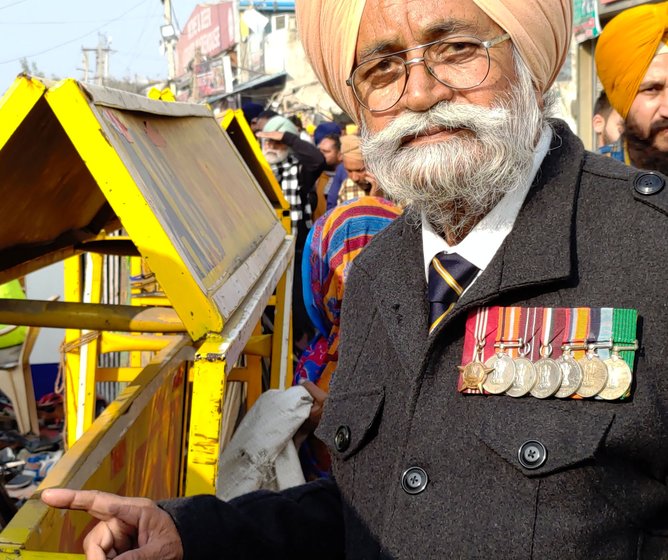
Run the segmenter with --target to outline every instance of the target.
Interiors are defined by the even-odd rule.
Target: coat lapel
[[[523,289],[560,284],[575,277],[577,273],[573,251],[573,241],[576,203],[585,148],[560,120],[554,124],[554,135],[551,147],[529,192],[512,230],[490,264],[474,284],[463,296],[457,306],[460,311],[488,303],[502,294],[519,293]]]
[[[419,228],[409,224],[401,217],[402,224],[397,224],[398,234],[384,240],[391,243],[391,247],[386,247],[382,254],[384,258],[381,265],[375,272],[372,289],[378,303],[380,319],[403,365],[409,374],[417,372],[425,352],[427,339],[428,306],[426,294],[421,233]]]

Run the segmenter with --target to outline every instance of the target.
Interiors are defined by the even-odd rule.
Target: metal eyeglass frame
[[[365,108],[371,112],[383,112],[388,110],[395,106],[402,98],[407,85],[411,66],[416,64],[423,63],[428,73],[438,82],[454,90],[466,90],[474,88],[478,86],[484,82],[488,75],[491,67],[491,61],[489,53],[489,49],[510,38],[510,33],[505,33],[494,38],[485,41],[473,36],[457,36],[440,39],[427,43],[399,51],[375,57],[365,61],[354,69],[345,83],[350,87],[359,103]],[[430,67],[425,61],[425,55],[428,49],[434,45],[458,39],[472,39],[479,42],[481,46],[485,48],[488,65],[487,71],[479,82],[473,85],[465,87],[459,87],[451,85],[443,81],[436,76]],[[402,90],[396,101],[391,105],[383,109],[371,109],[361,100],[353,83],[353,79],[358,69],[366,63],[396,56],[421,48],[424,48],[423,56],[413,58],[409,60],[402,60],[404,66],[405,78],[405,82]]]

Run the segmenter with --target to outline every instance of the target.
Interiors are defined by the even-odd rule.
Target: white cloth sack
[[[261,489],[280,490],[301,484],[305,481],[296,450],[292,438],[303,423],[309,416],[313,399],[306,389],[299,385],[285,390],[269,390],[262,394],[243,419],[229,443],[220,455],[216,495],[221,499],[228,500],[246,493]]]

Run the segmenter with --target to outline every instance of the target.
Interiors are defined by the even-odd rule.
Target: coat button
[[[334,438],[334,442],[336,450],[340,452],[344,452],[349,448],[351,440],[351,432],[349,426],[343,425],[338,427]]]
[[[402,475],[401,485],[404,491],[411,495],[419,494],[426,488],[428,481],[428,476],[425,470],[419,467],[409,467]]]
[[[541,467],[545,462],[547,458],[547,451],[544,445],[538,441],[531,440],[523,443],[518,452],[518,458],[521,465],[525,468],[531,470]]]
[[[652,195],[661,191],[665,185],[665,181],[663,177],[653,172],[643,172],[638,174],[634,180],[634,188],[639,194],[646,195]]]

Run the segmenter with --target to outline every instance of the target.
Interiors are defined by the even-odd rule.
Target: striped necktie
[[[442,321],[450,312],[465,289],[476,276],[479,271],[477,267],[456,253],[448,254],[441,252],[432,259],[429,269],[428,296],[430,305],[429,318],[429,333],[431,334]]]

